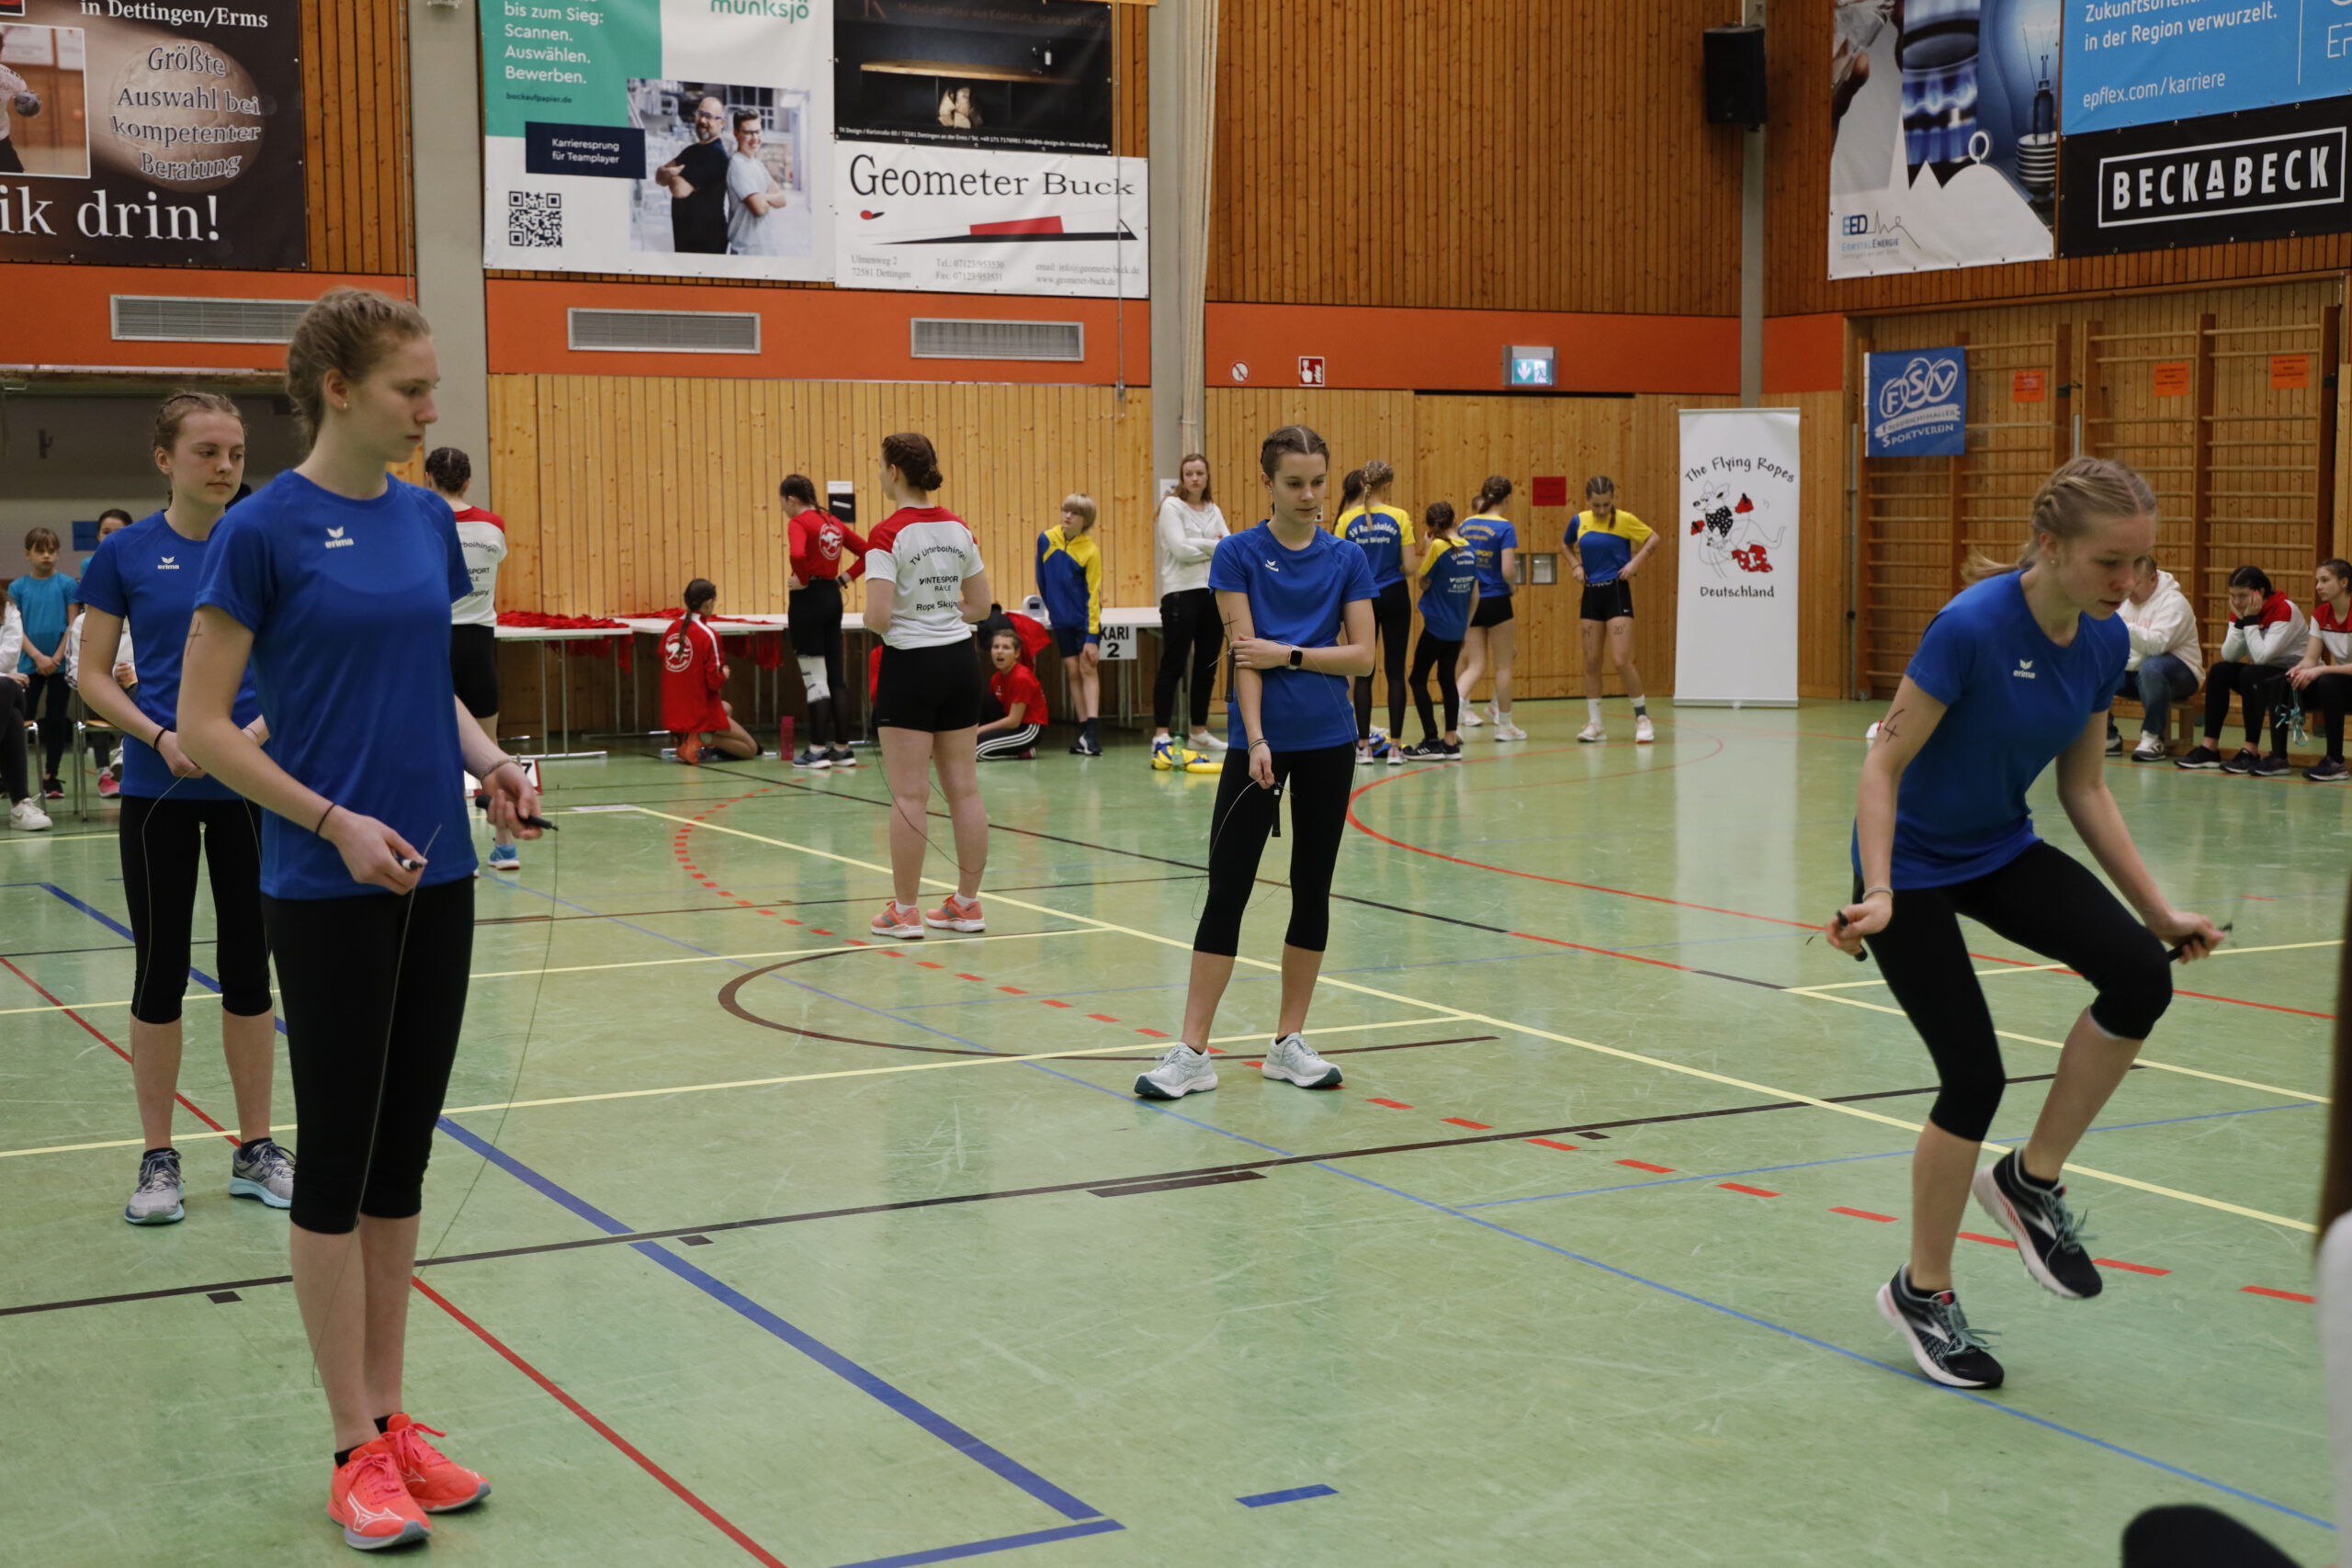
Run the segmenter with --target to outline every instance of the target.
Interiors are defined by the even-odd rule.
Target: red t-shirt
[[[989,680],[989,691],[1008,715],[1015,702],[1025,705],[1022,722],[1025,724],[1044,724],[1048,718],[1046,697],[1037,677],[1027,665],[1017,662],[1010,671],[999,671],[992,669]]]
[[[663,633],[659,645],[662,663],[662,690],[663,728],[676,733],[724,732],[729,723],[719,694],[724,680],[724,659],[717,634],[697,617],[680,617]]]
[[[805,583],[823,580],[852,581],[864,571],[867,542],[831,512],[821,508],[808,508],[793,519],[789,525],[788,549],[791,571]]]

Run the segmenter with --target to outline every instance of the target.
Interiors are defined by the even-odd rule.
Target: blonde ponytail
[[[2156,513],[2158,502],[2150,485],[2130,467],[2111,459],[2086,456],[2075,458],[2055,470],[2035,493],[2030,510],[2030,529],[2019,556],[2013,563],[1999,562],[1973,551],[1962,575],[1971,583],[2013,571],[2023,572],[2038,562],[2041,536],[2071,542],[2086,536],[2103,522]]]

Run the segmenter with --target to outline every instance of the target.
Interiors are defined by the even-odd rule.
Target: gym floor
[[[2198,967],[2071,1173],[2109,1285],[2088,1303],[2046,1296],[1972,1211],[1959,1287],[2010,1373],[1989,1395],[1939,1390],[1918,1376],[1871,1296],[1905,1257],[1908,1152],[1935,1075],[1882,986],[1809,931],[1841,901],[1864,705],[1660,711],[1660,744],[1576,746],[1581,703],[1523,704],[1524,746],[1467,731],[1464,766],[1362,769],[1311,1038],[1349,1074],[1339,1092],[1302,1092],[1249,1070],[1272,1022],[1287,840],[1271,844],[1216,1043],[1232,1060],[1216,1094],[1152,1105],[1127,1086],[1178,1027],[1216,778],[1150,773],[1131,736],[1107,757],[989,765],[989,932],[883,947],[862,940],[888,885],[882,768],[797,774],[773,760],[696,772],[635,756],[548,765],[552,836],[481,883],[469,1023],[429,1183],[410,1344],[410,1408],[497,1489],[482,1508],[440,1520],[430,1554],[466,1563],[1115,1564],[2101,1562],[2147,1505],[2211,1504],[2315,1564],[2335,1552],[2309,1273],[2352,792],[2114,762],[2109,775],[2142,849],[2175,902],[2235,923],[2233,947]],[[110,818],[0,840],[0,1382],[8,1392],[0,1556],[51,1564],[329,1562],[344,1551],[324,1515],[328,1432],[286,1271],[285,1216],[226,1198],[230,1098],[207,990],[192,983],[183,1090],[187,1219],[157,1230],[121,1223],[140,1150],[126,1059],[131,953]],[[2023,1135],[2086,988],[1972,927],[2015,1083],[1996,1135]],[[2041,829],[2080,852],[2045,784]]]

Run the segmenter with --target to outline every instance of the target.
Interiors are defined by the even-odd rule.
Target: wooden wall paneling
[[[1853,598],[1847,576],[1847,484],[1849,431],[1843,390],[1807,393],[1780,400],[1797,409],[1801,419],[1801,481],[1798,669],[1799,695],[1810,698],[1847,697],[1847,615]],[[1679,469],[1679,452],[1668,462]]]
[[[408,104],[404,0],[346,0],[340,5],[302,7],[300,25],[304,103],[304,176],[310,265],[322,272],[397,275],[413,271],[413,191],[408,171]]]

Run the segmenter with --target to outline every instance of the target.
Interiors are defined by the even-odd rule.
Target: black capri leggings
[[[132,1017],[142,1023],[164,1024],[179,1021],[190,972],[193,919],[199,857],[209,870],[217,938],[214,966],[225,1012],[244,1018],[266,1014],[272,1007],[268,947],[260,904],[260,809],[248,801],[126,796],[120,799],[119,850],[125,892],[137,947]]]
[[[1377,642],[1387,683],[1388,733],[1393,737],[1402,730],[1406,699],[1405,683],[1413,608],[1408,592],[1401,580],[1379,590],[1372,602]],[[1359,741],[1369,739],[1372,705],[1372,681],[1369,675],[1355,678],[1352,685]]]
[[[1424,626],[1415,649],[1409,683],[1417,713],[1428,740],[1437,740],[1442,733],[1434,724],[1432,705],[1427,688],[1427,679],[1432,669],[1436,671],[1444,716],[1443,733],[1458,729],[1459,700],[1455,675],[1463,641],[1438,638]]]
[[[2231,693],[2240,694],[2247,747],[2260,749],[2265,727],[2271,728],[2271,750],[2282,754],[2286,749],[2286,725],[2272,722],[2277,704],[2285,693],[2286,670],[2271,665],[2225,661],[2213,665],[2206,685],[2205,738],[2210,741],[2217,739],[2225,725]]]
[[[462,1025],[473,936],[473,883],[462,877],[399,897],[381,894],[329,899],[263,899],[265,919],[283,992],[288,1057],[300,1134],[300,1173],[291,1214],[292,1223],[315,1233],[347,1234],[360,1215],[400,1220],[421,1212],[422,1186]]]
[[[1344,828],[1356,753],[1352,743],[1272,754],[1277,789],[1291,795],[1292,908],[1285,944],[1319,953],[1328,945],[1329,889]],[[1193,951],[1225,956],[1238,954],[1240,927],[1267,838],[1279,829],[1280,795],[1257,785],[1249,775],[1250,751],[1238,747],[1227,753],[1213,815],[1206,900],[1196,932]]]
[[[2007,1083],[1991,1017],[1957,919],[1966,914],[2008,940],[2081,974],[2098,991],[2089,1010],[2094,1022],[2112,1038],[2145,1040],[2168,1006],[2174,992],[2166,951],[2096,876],[2066,853],[2037,841],[2007,865],[1973,880],[1940,887],[1897,891],[1894,919],[1869,942],[1890,989],[1923,1039],[1938,1068],[1940,1089],[1929,1117],[1938,1127],[1967,1141],[1981,1142],[1987,1134]]]
[[[1178,681],[1186,678],[1189,663],[1189,708],[1193,731],[1206,728],[1216,663],[1223,642],[1223,630],[1214,591],[1204,588],[1163,594],[1160,604],[1163,640],[1154,683],[1155,726],[1162,730],[1170,728]]]

